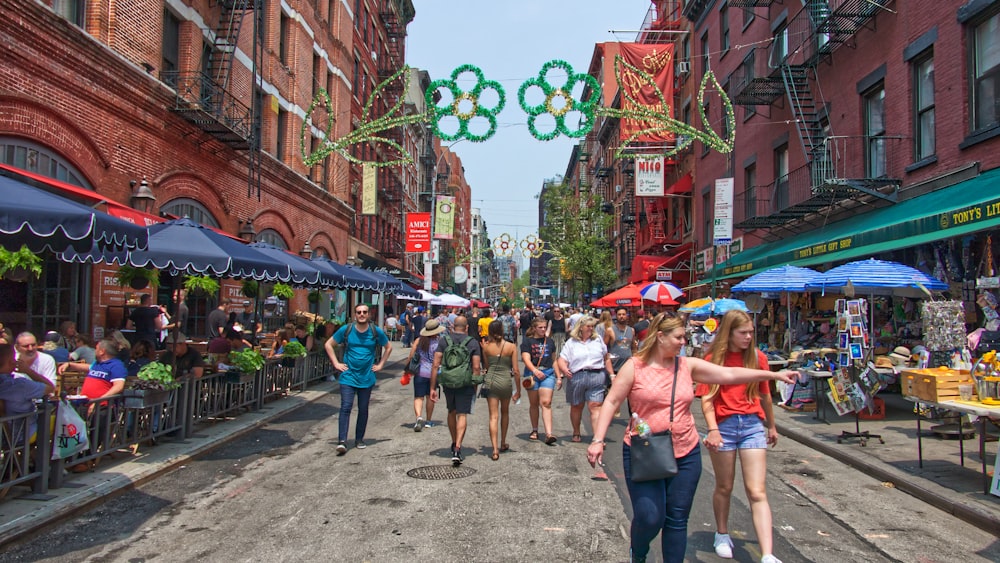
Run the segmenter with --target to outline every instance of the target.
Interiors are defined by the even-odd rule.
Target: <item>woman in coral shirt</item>
[[[769,382],[762,381],[738,385],[698,385],[694,394],[701,397],[703,411],[708,430],[704,443],[709,451],[715,474],[715,487],[713,495],[713,506],[717,529],[714,542],[715,552],[722,558],[733,558],[733,544],[728,532],[728,521],[737,454],[739,455],[745,489],[762,555],[761,563],[781,563],[772,553],[772,518],[765,488],[767,446],[775,446],[777,439]],[[718,332],[705,359],[715,364],[729,367],[767,368],[767,356],[756,347],[753,321],[747,313],[734,310],[724,316]]]

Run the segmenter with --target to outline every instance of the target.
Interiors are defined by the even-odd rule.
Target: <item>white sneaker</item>
[[[414,431],[417,432],[421,432],[424,426],[425,422],[425,421],[422,417],[418,417],[414,426]]]
[[[729,559],[733,559],[733,544],[729,534],[723,534],[715,533],[714,546],[715,552],[720,558]]]
[[[782,563],[782,561],[777,558],[772,554],[768,554],[761,557],[760,563]]]

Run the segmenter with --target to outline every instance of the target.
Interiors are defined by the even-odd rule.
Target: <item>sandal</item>
[[[552,445],[556,443],[557,439],[555,435],[549,434],[548,434],[544,442],[548,445]]]
[[[499,460],[500,455],[498,451],[494,451],[492,454],[491,458],[494,462],[495,461]]]
[[[572,442],[577,443],[581,442],[583,437],[579,434],[574,434],[571,439]]]
[[[509,451],[510,448],[508,444],[502,444],[499,451],[502,453],[505,452]]]
[[[529,435],[529,440],[538,440],[539,438],[538,432],[537,430],[533,430]]]

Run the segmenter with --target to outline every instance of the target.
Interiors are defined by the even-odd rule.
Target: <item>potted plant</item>
[[[129,388],[123,391],[126,408],[144,408],[165,403],[169,401],[169,392],[181,386],[174,378],[172,367],[162,363],[154,361],[142,367],[139,371],[136,379],[131,381]]]
[[[246,348],[229,354],[229,365],[233,368],[226,372],[226,383],[240,384],[252,382],[257,372],[262,369],[265,364],[264,356],[259,352],[251,348]]]
[[[191,293],[198,296],[213,295],[217,293],[219,289],[219,285],[218,281],[207,276],[186,276],[184,283],[184,288]]]
[[[284,300],[288,300],[294,297],[294,291],[292,287],[286,284],[282,283],[278,283],[274,285],[272,291],[272,295],[276,298]]]
[[[151,285],[155,288],[159,286],[159,272],[154,269],[138,268],[126,265],[120,267],[117,273],[115,274],[118,285],[123,287],[128,286],[139,291]]]
[[[321,298],[321,292],[313,290],[315,291],[310,291],[307,298],[308,298],[309,303],[315,304],[320,302]]]
[[[251,280],[243,280],[241,288],[241,293],[246,297],[252,299],[256,298],[259,292],[259,285],[257,281]]]
[[[294,367],[296,359],[307,355],[307,350],[303,344],[297,341],[291,341],[284,345],[281,363],[282,366],[287,367]]]
[[[0,246],[0,276],[3,276],[13,281],[22,282],[27,280],[32,273],[36,279],[42,274],[42,259],[23,244],[19,250],[12,252]]]

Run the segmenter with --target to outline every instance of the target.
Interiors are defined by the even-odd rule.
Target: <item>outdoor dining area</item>
[[[0,499],[16,489],[21,496],[44,499],[49,489],[64,486],[75,470],[92,468],[99,460],[131,455],[162,440],[182,440],[193,435],[201,426],[264,408],[267,402],[307,388],[333,375],[332,365],[321,346],[299,347],[287,345],[283,353],[265,357],[274,333],[253,333],[254,341],[237,354],[210,354],[205,339],[190,338],[174,327],[164,340],[166,354],[140,368],[138,377],[129,377],[123,390],[116,395],[95,397],[80,394],[88,374],[74,362],[60,368],[54,394],[38,397],[31,409],[14,409],[10,397],[0,396]],[[378,309],[384,307],[386,295],[413,299],[421,294],[393,276],[339,263],[324,257],[306,258],[260,241],[250,244],[186,218],[159,220],[143,227],[0,175],[0,187],[7,197],[0,204],[0,277],[25,281],[39,275],[42,259],[152,272],[142,277],[169,281],[174,301],[192,278],[252,282],[263,287],[283,286],[312,293],[335,292],[378,297]],[[297,328],[320,330],[323,320],[314,314],[308,326],[300,319]],[[127,332],[119,326],[100,327],[105,337]],[[265,309],[262,294],[252,301],[255,312]],[[197,357],[197,371],[184,361],[186,357]],[[282,326],[294,319],[286,307]],[[3,373],[6,384],[16,375]],[[172,312],[180,304],[170,303]]]

